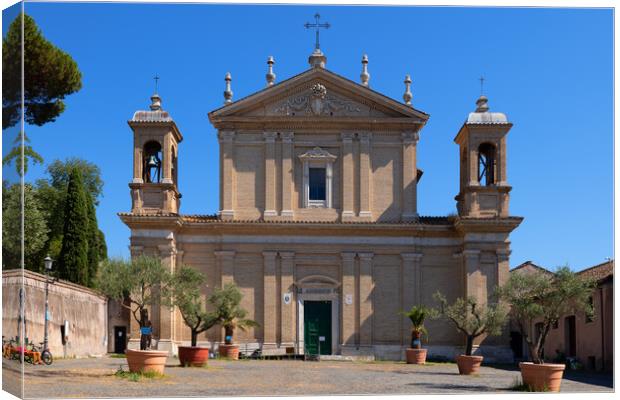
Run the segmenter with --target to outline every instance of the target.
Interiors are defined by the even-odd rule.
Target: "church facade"
[[[242,351],[261,348],[264,354],[289,351],[387,359],[402,359],[410,341],[410,321],[399,313],[417,304],[434,305],[432,294],[439,290],[451,300],[461,296],[474,296],[485,302],[496,286],[508,279],[510,246],[509,235],[523,219],[509,215],[509,187],[506,171],[506,136],[512,125],[503,114],[490,112],[484,95],[455,136],[460,161],[460,190],[455,199],[458,215],[439,217],[420,216],[417,206],[417,187],[422,175],[417,165],[417,144],[429,115],[412,107],[408,76],[403,103],[370,89],[365,56],[360,84],[326,69],[326,56],[317,48],[309,59],[310,69],[276,84],[270,57],[266,88],[237,101],[232,101],[231,76],[226,76],[225,106],[208,113],[219,139],[220,209],[216,215],[182,215],[176,162],[182,151],[182,136],[170,115],[162,109],[158,95],[153,95],[150,110],[136,112],[129,123],[134,135],[134,167],[131,187],[132,211],[118,214],[131,230],[131,255],[148,254],[158,255],[171,271],[185,263],[206,274],[205,296],[227,282],[235,282],[244,295],[242,305],[261,326],[234,335]],[[154,305],[151,315],[159,348],[174,352],[179,344],[189,344],[190,334],[177,311]],[[422,343],[432,355],[451,357],[463,351],[464,339],[448,321],[434,320],[427,323],[430,341]],[[479,351],[490,361],[512,359],[508,334],[493,338],[483,338]],[[199,336],[199,345],[217,346],[224,339],[222,330],[215,328]],[[137,339],[138,326],[131,326],[132,342]]]

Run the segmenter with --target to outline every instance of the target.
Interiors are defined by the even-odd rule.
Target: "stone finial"
[[[364,86],[368,87],[369,85],[370,74],[369,74],[367,69],[368,61],[368,57],[365,53],[362,58],[362,71],[360,75],[361,83]]]
[[[266,75],[267,85],[267,86],[271,86],[274,85],[276,79],[276,75],[273,71],[273,66],[275,62],[273,56],[269,56],[267,61],[268,67],[268,71]]]
[[[481,95],[476,102],[477,107],[475,112],[480,113],[487,112],[489,109],[488,103],[488,99],[485,95]]]
[[[310,55],[308,60],[309,64],[312,68],[325,68],[326,62],[326,57],[320,49],[315,49],[313,53]]]
[[[231,80],[232,80],[230,72],[227,72],[225,76],[226,88],[225,86],[224,97],[225,99],[224,104],[228,104],[233,102],[232,101],[233,93],[231,89]]]
[[[410,87],[412,81],[409,74],[407,74],[404,81],[406,87],[405,92],[403,96],[403,99],[406,105],[411,106],[412,96],[413,98],[412,93]]]
[[[153,111],[158,111],[162,109],[161,104],[161,100],[160,96],[156,93],[154,93],[151,97],[152,104],[151,102],[150,109]]]

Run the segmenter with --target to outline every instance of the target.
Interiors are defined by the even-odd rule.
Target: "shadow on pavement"
[[[493,388],[486,385],[466,385],[443,383],[409,383],[406,385],[413,386],[417,386],[426,388],[431,389],[456,390],[472,392],[487,392],[491,391],[493,392],[502,391],[501,389]]]

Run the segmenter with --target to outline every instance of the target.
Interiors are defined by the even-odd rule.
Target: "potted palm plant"
[[[481,364],[483,360],[482,356],[472,355],[474,340],[481,335],[494,336],[501,334],[507,315],[507,311],[503,305],[496,303],[484,305],[479,303],[475,297],[471,296],[464,298],[457,298],[454,303],[448,304],[446,297],[439,292],[436,292],[433,297],[440,305],[439,314],[454,323],[457,329],[465,335],[466,339],[465,354],[459,355],[456,359],[460,374],[467,375],[478,373]]]
[[[171,275],[161,263],[159,258],[141,255],[129,261],[120,258],[104,260],[98,270],[97,286],[102,293],[117,301],[124,307],[128,308],[140,327],[140,350],[126,349],[126,357],[130,372],[154,372],[163,374],[166,359],[168,355],[168,351],[159,351],[150,349],[151,326],[148,316],[148,306],[158,301],[162,304],[169,302],[169,292],[171,280]]]
[[[406,360],[407,364],[425,364],[427,349],[423,349],[421,346],[421,338],[423,334],[428,336],[424,323],[427,318],[435,316],[436,311],[433,309],[418,305],[412,307],[409,311],[401,313],[410,319],[412,324],[411,333],[411,347],[406,349]]]
[[[559,391],[565,366],[564,364],[545,363],[543,356],[544,344],[551,327],[565,314],[585,311],[588,316],[594,315],[589,299],[595,286],[595,281],[579,276],[566,266],[558,269],[555,274],[541,271],[525,272],[512,272],[506,284],[499,291],[499,296],[511,305],[511,314],[528,346],[530,362],[523,362],[519,364],[521,371],[523,383],[535,391]],[[535,323],[540,323],[542,328],[535,334]]]
[[[218,321],[215,313],[206,311],[206,302],[201,294],[201,288],[204,284],[206,279],[203,274],[188,266],[183,266],[176,270],[173,276],[171,288],[171,305],[177,307],[186,326],[190,327],[191,335],[191,346],[179,346],[178,351],[179,361],[182,366],[203,366],[208,362],[209,354],[209,347],[197,347],[197,339],[199,334],[206,331],[217,324]]]
[[[240,306],[243,295],[234,283],[227,283],[221,288],[216,288],[208,300],[214,307],[215,317],[219,325],[223,327],[225,331],[225,343],[219,345],[219,356],[235,360],[239,357],[239,346],[233,343],[234,330],[238,328],[244,331],[248,328],[260,326],[257,322],[246,318],[248,312]]]

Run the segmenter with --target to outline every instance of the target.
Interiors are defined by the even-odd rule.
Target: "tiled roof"
[[[612,260],[603,263],[583,270],[577,273],[582,276],[592,278],[599,282],[609,277],[612,277],[614,273],[614,261]]]
[[[235,224],[247,224],[251,223],[256,224],[330,224],[353,225],[379,225],[386,224],[413,225],[417,224],[434,225],[447,225],[451,224],[454,217],[444,216],[420,216],[418,221],[401,221],[397,220],[393,221],[366,221],[344,222],[322,221],[305,221],[283,220],[271,220],[267,221],[263,219],[249,220],[221,220],[218,215],[214,214],[203,215],[203,214],[182,215],[171,213],[147,214],[138,214],[123,212],[117,215],[122,216],[143,218],[162,217],[181,217],[183,221],[195,223],[218,223],[216,222]]]

